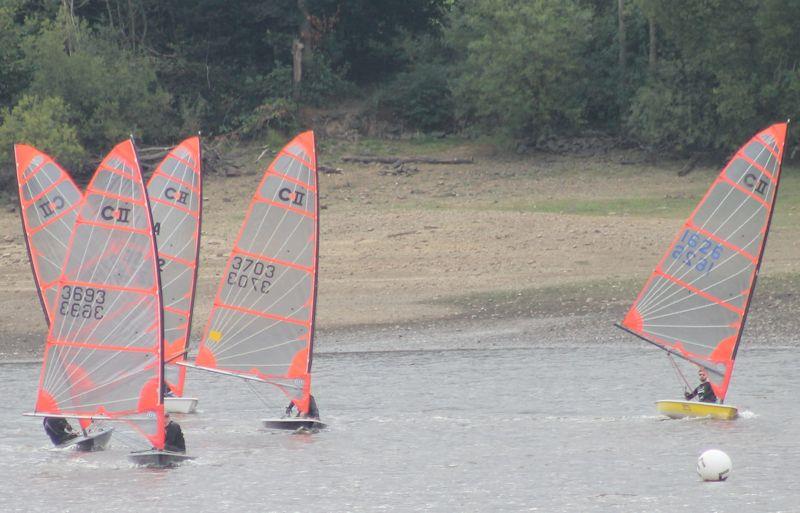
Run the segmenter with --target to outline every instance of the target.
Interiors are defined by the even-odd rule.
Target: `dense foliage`
[[[572,134],[588,129],[624,137],[656,151],[726,150],[768,123],[796,116],[800,103],[800,7],[796,0],[195,0],[0,0],[0,171],[8,177],[12,142],[30,142],[53,152],[58,159],[80,170],[129,132],[145,143],[166,143],[195,130],[255,139],[274,129],[289,131],[314,118],[306,113],[325,111],[345,101],[362,105],[368,115],[400,126],[401,130],[474,133],[504,133],[520,139]],[[292,73],[298,58],[303,70],[299,84]]]

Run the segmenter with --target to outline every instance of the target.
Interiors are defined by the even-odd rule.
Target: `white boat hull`
[[[164,400],[165,411],[171,413],[181,413],[186,414],[195,412],[198,404],[198,398],[182,397],[165,397]]]
[[[112,433],[115,429],[109,428],[91,432],[83,436],[79,436],[56,446],[56,448],[62,449],[74,446],[76,450],[86,452],[100,451],[106,449],[110,441]]]
[[[277,429],[295,431],[299,429],[314,430],[324,429],[327,425],[319,420],[299,417],[285,417],[287,418],[267,419],[263,419],[262,422],[265,427],[271,429]]]
[[[185,461],[195,459],[195,457],[180,453],[170,451],[151,449],[152,450],[138,451],[128,454],[128,459],[134,464],[150,468],[166,468],[175,466]]]

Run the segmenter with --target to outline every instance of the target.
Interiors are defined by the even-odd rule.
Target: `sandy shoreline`
[[[668,243],[718,170],[705,168],[679,179],[674,172],[680,163],[643,168],[620,164],[621,157],[591,158],[544,156],[509,157],[481,147],[455,146],[441,152],[442,157],[475,157],[474,165],[424,167],[411,177],[385,174],[380,165],[345,165],[322,152],[321,163],[346,168],[342,174],[321,175],[321,236],[318,311],[318,348],[321,353],[355,348],[369,351],[369,343],[355,341],[378,337],[380,350],[402,349],[413,340],[416,348],[435,347],[440,334],[487,325],[496,332],[509,324],[543,327],[530,339],[548,338],[555,319],[565,319],[557,330],[576,322],[597,324],[602,341],[617,330],[608,327],[624,313]],[[3,340],[0,361],[39,358],[46,333],[28,262],[17,210],[9,205],[0,212],[0,336]],[[799,323],[792,313],[798,303],[794,292],[799,274],[800,209],[793,189],[800,181],[793,178],[783,185],[762,271],[764,290],[757,290],[750,327],[773,337],[793,339]],[[194,344],[204,326],[222,266],[265,162],[245,166],[253,172],[234,177],[206,176],[201,259],[192,339]],[[407,155],[424,150],[401,148]],[[428,337],[411,337],[410,333],[429,333]]]

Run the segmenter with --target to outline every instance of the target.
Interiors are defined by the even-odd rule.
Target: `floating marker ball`
[[[702,453],[697,462],[697,472],[704,481],[725,481],[728,477],[732,469],[732,463],[730,457],[723,451],[715,449],[711,449]]]

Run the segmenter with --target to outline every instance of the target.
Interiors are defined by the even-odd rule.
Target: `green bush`
[[[409,127],[425,131],[438,130],[446,130],[452,126],[454,107],[452,93],[448,84],[447,69],[444,65],[430,64],[420,64],[413,67],[410,71],[401,73],[386,87],[377,94],[376,102],[378,109],[386,111],[395,118],[404,121]]]
[[[244,138],[254,138],[271,129],[286,132],[295,127],[297,105],[291,100],[284,98],[270,98],[251,112],[241,117],[237,133]]]
[[[466,123],[482,125],[492,132],[499,129],[512,135],[529,138],[574,128],[584,124],[587,79],[582,57],[591,35],[586,28],[591,19],[591,11],[574,0],[463,0],[453,10],[447,36],[456,51],[462,55],[455,70],[453,89],[459,118]]]
[[[715,125],[717,119],[712,98],[698,89],[692,89],[692,81],[676,63],[662,62],[660,66],[660,73],[650,78],[646,84],[638,89],[632,100],[630,113],[627,119],[627,127],[632,138],[653,150],[661,151],[674,149],[679,151],[716,146],[718,135]]]
[[[146,142],[166,139],[174,130],[176,121],[170,105],[170,96],[160,87],[152,64],[148,58],[133,54],[102,34],[92,32],[84,27],[78,27],[79,36],[71,53],[65,52],[63,29],[54,23],[46,23],[42,31],[28,41],[26,51],[27,57],[34,67],[32,82],[27,92],[40,97],[61,97],[72,115],[71,122],[77,129],[82,144],[93,153],[102,154],[120,140],[133,133]]]
[[[67,169],[77,170],[87,154],[79,141],[76,129],[70,122],[71,115],[67,106],[61,98],[51,97],[41,99],[26,94],[11,111],[3,113],[3,122],[0,129],[0,180],[5,186],[15,175],[13,160],[11,149],[15,143],[23,143],[31,145],[49,154]]]

